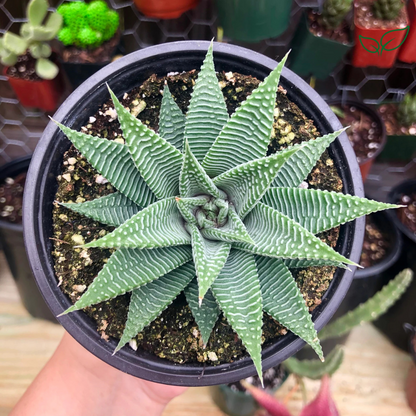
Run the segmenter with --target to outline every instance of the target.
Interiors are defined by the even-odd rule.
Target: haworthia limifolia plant
[[[118,226],[113,232],[84,246],[117,249],[85,293],[66,313],[83,308],[127,292],[133,292],[125,330],[117,349],[122,348],[128,341],[149,324],[183,291],[201,332],[203,342],[207,343],[218,316],[222,312],[247,349],[261,378],[261,354],[262,320],[264,311],[309,343],[322,359],[322,352],[312,320],[298,287],[288,267],[306,267],[312,265],[333,265],[345,267],[354,263],[321,241],[315,234],[371,212],[390,208],[394,206],[347,195],[298,188],[326,149],[343,130],[286,149],[266,157],[271,135],[277,88],[286,57],[229,118],[214,69],[212,44],[199,72],[186,116],[182,113],[166,85],[160,112],[159,135],[150,129],[125,109],[110,89],[126,145],[94,137],[59,126],[85,158],[118,190],[116,194],[81,204],[65,204],[66,207],[106,224]]]

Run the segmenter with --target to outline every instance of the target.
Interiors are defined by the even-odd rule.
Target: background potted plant
[[[351,9],[352,0],[326,0],[323,5],[323,9],[321,13],[311,10],[303,13],[302,19],[295,34],[291,44],[292,50],[290,58],[290,68],[296,73],[302,76],[307,76],[311,75],[321,79],[327,78],[338,63],[343,57],[352,47],[352,32],[350,26],[345,19],[346,16]]]
[[[382,151],[386,142],[386,132],[384,124],[377,112],[361,102],[354,100],[330,100],[329,102],[333,110],[339,118],[342,125],[346,127],[351,126],[346,130],[347,134],[356,154],[363,180],[365,181],[374,161]]]
[[[409,29],[406,8],[402,0],[355,0],[354,7],[355,43],[352,58],[352,64],[356,67],[360,67],[375,66],[383,68],[390,68],[395,62],[400,47],[406,38]]]
[[[257,42],[264,39],[280,36],[288,27],[290,18],[290,13],[292,5],[292,0],[282,0],[278,2],[271,0],[262,0],[255,2],[249,0],[233,1],[228,1],[216,0],[216,6],[218,14],[219,24],[224,30],[224,36],[234,40],[248,42]]]
[[[62,18],[58,13],[52,12],[48,14],[48,4],[46,0],[31,0],[27,8],[28,23],[23,23],[20,29],[20,36],[7,31],[0,41],[0,60],[5,67],[3,71],[22,105],[29,107],[34,107],[49,111],[56,110],[64,90],[64,82],[54,55],[48,42],[55,38],[62,24]]]
[[[27,156],[8,163],[0,167],[0,247],[3,251],[8,265],[15,281],[23,304],[28,312],[35,318],[47,319],[56,322],[40,293],[33,277],[24,247],[22,219],[22,212],[23,194],[26,178],[26,174],[30,164],[31,156]]]
[[[416,96],[408,92],[400,103],[384,104],[379,107],[378,111],[385,125],[387,136],[386,146],[380,155],[380,160],[389,160],[410,161],[414,155],[416,150]]]
[[[409,0],[407,3],[407,10],[410,27],[408,35],[404,43],[400,48],[398,58],[401,61],[409,63],[413,63],[416,62],[416,53],[414,47],[416,40],[416,7],[415,0]]]
[[[56,184],[54,176],[60,173],[63,155],[70,145],[54,126],[49,126],[41,143],[37,148],[37,154],[32,165],[31,186],[24,198],[28,208],[24,211],[28,219],[25,223],[29,256],[36,266],[35,271],[39,283],[55,313],[63,313],[63,305],[70,306],[69,300],[56,285],[56,280],[53,270],[50,238],[52,225],[51,204],[55,198]],[[96,114],[108,97],[106,89],[95,87],[110,79],[110,86],[115,89],[115,93],[128,99],[131,89],[142,84],[148,75],[155,73],[165,74],[172,71],[192,70],[199,66],[207,44],[202,42],[179,42],[140,51],[114,63],[102,70],[100,79],[95,76],[90,88],[94,91],[94,100],[85,88],[72,96],[56,117],[77,129],[87,123],[92,114]],[[159,382],[207,385],[234,381],[253,374],[253,367],[249,359],[242,359],[234,364],[224,364],[214,367],[205,367],[203,378],[199,377],[202,367],[193,365],[181,366],[181,376],[178,380],[178,366],[145,354],[140,349],[136,353],[129,349],[123,349],[113,356],[115,341],[110,339],[108,343],[100,339],[93,322],[84,314],[80,312],[63,316],[59,319],[75,338],[101,358],[123,370],[128,368],[130,373]],[[274,68],[275,63],[257,54],[235,46],[219,44],[215,47],[218,56],[217,70],[243,72],[249,60],[251,75],[265,77],[264,67]],[[313,118],[322,132],[331,129],[316,106],[318,102],[324,109],[328,108],[314,91],[288,70],[283,70],[282,86],[288,91],[288,98],[299,103],[304,90],[308,91],[308,114],[317,114]],[[327,161],[326,167],[337,165],[346,191],[353,194],[357,192],[351,187],[359,177],[357,164],[351,181],[343,174],[342,167],[357,163],[346,153],[353,154],[350,146],[340,146],[348,139],[344,138],[339,142],[334,142],[331,152],[336,161]],[[335,289],[346,292],[350,270],[339,269],[335,275],[327,296],[314,311],[316,318],[315,324],[319,328],[324,319],[329,319],[329,314],[325,316],[326,305],[333,299]],[[283,344],[279,344],[279,340],[263,351],[263,363],[272,365],[295,352],[300,345],[290,333],[281,339],[286,345],[283,354],[279,352]],[[352,238],[352,223],[342,227],[341,253],[351,252],[350,256],[358,260],[361,244],[357,247]],[[275,110],[276,131],[281,131],[284,120]],[[142,111],[138,116],[146,122],[148,113]],[[337,121],[329,110],[325,110],[328,118]],[[109,118],[113,119],[111,108],[106,106]],[[32,243],[29,236],[36,236],[38,243]],[[229,80],[229,88],[238,88]],[[46,182],[40,179],[45,175],[50,179]],[[285,128],[285,141],[290,139]],[[62,180],[70,179],[65,172]],[[34,198],[34,192],[43,198]],[[156,82],[151,77],[148,82]],[[187,60],[182,59],[185,53]]]
[[[87,4],[83,1],[77,1],[67,2],[58,7],[57,11],[63,18],[64,25],[58,33],[58,39],[63,43],[64,47],[61,53],[62,64],[65,69],[72,86],[75,88],[83,82],[90,76],[110,62],[116,50],[120,40],[119,26],[120,20],[117,12],[110,9],[105,1],[101,0],[94,0]]]
[[[162,19],[174,19],[179,17],[185,12],[197,6],[199,0],[134,0],[134,3],[141,13],[147,16]]]

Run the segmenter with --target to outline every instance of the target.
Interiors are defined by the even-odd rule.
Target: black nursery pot
[[[406,322],[416,327],[416,279],[414,278],[409,287],[400,299],[388,312],[377,320],[374,324],[379,329],[398,347],[406,351],[408,350],[408,336],[403,327]],[[400,270],[409,267],[416,273],[416,235],[403,224],[395,212],[391,212],[391,217],[395,225],[404,234],[403,243],[403,254],[399,260],[398,265]],[[416,180],[407,180],[394,187],[388,196],[388,202],[395,203],[399,201],[401,194],[416,192]],[[391,276],[384,276],[385,283],[395,275]]]
[[[347,313],[353,310],[376,294],[382,287],[402,269],[401,265],[397,264],[402,252],[403,240],[400,232],[394,223],[389,212],[381,211],[371,214],[371,216],[375,223],[388,238],[390,243],[390,249],[386,257],[378,263],[371,267],[360,269],[356,271],[350,287],[343,301],[329,322],[333,322]],[[323,341],[321,343],[325,357],[338,345],[344,345],[349,337],[350,332],[342,336],[334,338],[330,338]],[[308,359],[317,359],[316,353],[310,347],[306,346],[296,354],[296,358],[303,360]]]
[[[53,266],[51,237],[52,233],[52,206],[57,188],[56,176],[60,173],[63,153],[69,148],[70,143],[54,123],[50,122],[45,130],[32,159],[24,202],[24,218],[26,245],[30,262],[38,284],[49,306],[55,315],[60,314],[71,305],[69,298],[58,288]],[[55,119],[78,131],[109,97],[106,82],[119,97],[141,84],[152,74],[164,75],[169,72],[188,71],[200,67],[210,42],[198,41],[184,41],[150,47],[133,53],[110,64],[90,78],[68,98],[54,116]],[[152,381],[167,384],[197,386],[224,384],[240,380],[257,373],[249,356],[233,363],[209,366],[197,363],[178,365],[140,350],[135,352],[127,346],[113,356],[117,342],[113,339],[108,342],[102,340],[96,329],[96,324],[82,310],[58,318],[60,322],[73,337],[92,353],[109,364],[129,374]],[[287,91],[288,98],[299,106],[306,115],[314,120],[321,133],[325,134],[341,128],[340,123],[323,99],[301,79],[289,70],[285,68],[282,73],[281,84]],[[234,71],[263,79],[277,65],[275,61],[250,50],[227,44],[215,43],[214,48],[214,58],[217,71]],[[354,195],[363,196],[363,186],[358,165],[346,135],[342,134],[331,146],[330,153],[339,169],[339,173],[344,183],[344,192]],[[312,317],[318,330],[325,325],[337,309],[349,288],[355,270],[352,266],[351,270],[338,269],[321,304],[314,312]],[[263,348],[263,371],[276,365],[291,356],[303,346],[305,342],[290,333]],[[359,261],[364,232],[364,218],[342,226],[337,250],[355,262]]]
[[[15,224],[5,221],[0,220],[0,247],[4,252],[9,267],[18,289],[19,294],[23,304],[26,309],[33,317],[37,318],[46,319],[56,323],[56,320],[47,306],[37,286],[30,267],[25,251],[23,235],[23,228],[22,224]],[[29,167],[31,156],[27,156],[15,160],[0,167],[0,184],[8,177],[14,177],[27,171]]]

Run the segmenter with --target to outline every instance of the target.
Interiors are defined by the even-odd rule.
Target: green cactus
[[[393,20],[397,18],[404,4],[402,0],[376,0],[373,4],[373,10],[376,17],[383,20]]]
[[[11,66],[16,64],[19,55],[24,55],[28,49],[33,58],[37,60],[35,68],[36,74],[43,79],[51,79],[55,78],[59,70],[57,66],[51,61],[47,59],[51,54],[51,48],[47,42],[55,38],[62,25],[62,16],[55,12],[51,12],[46,19],[48,12],[48,4],[47,0],[31,0],[28,5],[27,10],[28,21],[21,26],[20,31],[20,36],[9,32],[7,32],[1,40],[0,49],[0,60],[3,65]]]
[[[397,112],[397,118],[401,125],[406,126],[410,126],[414,123],[416,123],[416,94],[413,95],[409,93],[405,95],[405,96],[402,102],[398,105]]]
[[[326,0],[323,6],[322,15],[324,24],[327,28],[331,29],[335,29],[340,26],[346,15],[351,8],[352,0]]]
[[[91,49],[97,47],[114,36],[119,26],[119,16],[117,12],[109,9],[107,3],[102,0],[95,0],[88,4],[81,1],[75,1],[61,5],[57,10],[62,16],[64,22],[64,26],[60,31],[57,38],[66,46],[74,45],[84,49]]]

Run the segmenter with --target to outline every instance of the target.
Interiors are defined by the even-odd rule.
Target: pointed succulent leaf
[[[324,363],[317,359],[313,360],[299,360],[293,357],[290,358],[284,361],[284,365],[288,371],[301,377],[305,377],[314,380],[319,380],[325,375],[333,375],[340,367],[343,361],[344,355],[342,346],[337,345],[326,358]]]
[[[185,292],[186,299],[200,331],[204,346],[206,346],[209,340],[213,328],[220,314],[220,309],[215,299],[210,290],[207,291],[201,304],[199,304],[199,292],[197,279],[195,279],[186,287]]]
[[[127,146],[117,142],[85,134],[71,129],[55,121],[62,131],[79,151],[98,172],[102,175],[117,189],[141,207],[146,207],[157,199],[142,178],[130,156]]]
[[[25,53],[28,46],[26,40],[17,35],[7,31],[3,38],[4,47],[6,48],[14,54],[19,55],[21,55]]]
[[[143,209],[111,233],[95,241],[88,243],[83,247],[121,248],[119,247],[132,248],[156,248],[190,244],[190,236],[185,229],[183,225],[183,219],[178,209],[174,198],[169,198],[157,202]]]
[[[167,85],[165,85],[160,112],[159,123],[159,135],[181,151],[183,146],[185,122],[185,117],[173,98]]]
[[[245,389],[250,393],[259,405],[267,411],[267,416],[292,416],[284,404],[279,401],[274,397],[266,391],[256,387],[244,380],[239,381]]]
[[[255,260],[253,256],[248,253],[237,250],[231,250],[230,254],[224,267],[212,286],[212,291],[217,301],[227,320],[233,329],[237,334],[253,360],[258,376],[262,381],[261,348],[262,324],[262,300],[261,293]]]
[[[211,228],[205,228],[200,231],[203,237],[208,239],[225,241],[230,242],[245,242],[250,244],[254,244],[254,242],[251,238],[246,229],[244,224],[239,217],[235,210],[233,206],[230,206],[228,213],[228,219],[227,223],[223,226],[218,228],[213,227]]]
[[[213,57],[213,44],[211,43],[200,71],[197,78],[192,94],[187,114],[185,128],[185,137],[188,141],[191,149],[197,160],[201,162],[221,131],[228,119],[228,114],[223,95],[219,85],[214,66]]]
[[[328,375],[324,375],[321,381],[321,386],[317,396],[313,401],[304,407],[300,415],[301,416],[339,416],[339,413],[337,409],[334,401],[331,396],[330,391],[330,379]]]
[[[94,280],[87,290],[75,304],[64,312],[64,314],[87,307],[131,291],[168,273],[191,260],[192,256],[190,247],[185,246],[149,250],[129,249],[120,249],[113,253],[109,260]]]
[[[47,0],[31,0],[28,5],[27,8],[27,16],[29,21],[31,25],[37,26],[41,25],[47,13],[48,9],[48,4]]]
[[[195,272],[192,263],[188,263],[145,285],[133,290],[130,302],[127,320],[125,329],[115,352],[119,350],[128,342],[160,315],[189,283],[194,278]]]
[[[183,157],[180,151],[175,147],[146,126],[125,108],[121,104],[109,87],[110,94],[116,110],[123,134],[125,140],[132,158],[145,181],[154,194],[160,199],[178,195],[179,191],[179,176],[182,165]]]
[[[50,80],[54,79],[57,75],[59,71],[59,67],[53,62],[51,60],[44,58],[40,58],[36,60],[35,69],[35,71],[38,76],[43,79]]]
[[[279,175],[275,179],[272,186],[277,187],[298,187],[307,177],[320,158],[322,154],[328,147],[346,128],[342,129],[313,140],[289,147],[288,149],[292,148],[303,147],[300,151],[293,154],[282,167]]]
[[[175,197],[176,202],[179,210],[182,216],[185,220],[187,224],[191,224],[195,225],[197,222],[195,215],[196,208],[203,205],[208,202],[208,197],[202,197],[197,197],[183,198]]]
[[[356,264],[335,251],[304,228],[286,216],[274,209],[262,203],[258,203],[245,219],[244,223],[249,234],[256,245],[254,246],[244,243],[234,243],[233,246],[246,251],[263,256],[280,258],[319,259],[334,261],[355,265]]]
[[[273,121],[277,90],[281,72],[287,58],[287,54],[271,73],[233,114],[204,158],[202,165],[209,176],[215,177],[237,166],[265,156],[270,140]]]
[[[392,208],[398,208],[397,205],[378,202],[354,196],[333,192],[309,189],[293,188],[272,188],[267,191],[262,200],[262,202],[272,207],[295,221],[312,233],[315,234],[325,231],[370,213]]]
[[[281,260],[267,257],[255,256],[263,300],[263,309],[271,316],[281,324],[308,343],[315,351],[322,360],[323,354],[316,331],[304,299],[291,273]]]
[[[210,287],[217,277],[224,265],[230,252],[231,244],[227,242],[210,240],[203,238],[200,231],[196,225],[189,224],[192,240],[192,250],[196,273],[198,279],[199,289],[199,299],[202,300]]]
[[[284,264],[290,269],[299,268],[311,267],[320,266],[333,266],[341,268],[348,269],[348,267],[342,263],[336,261],[325,259],[313,259],[309,260],[303,259],[282,259]]]
[[[133,216],[140,211],[140,207],[134,203],[120,192],[115,192],[115,193],[90,201],[82,203],[59,203],[63,206],[87,217],[108,225],[117,226],[121,225]]]
[[[211,178],[206,173],[192,152],[187,141],[186,140],[184,147],[184,155],[182,169],[180,175],[179,185],[181,197],[193,197],[197,195],[206,194],[219,198],[225,198],[226,196],[222,191],[218,189]]]
[[[413,278],[413,273],[411,269],[406,269],[401,272],[370,299],[345,315],[325,327],[320,331],[319,336],[321,340],[338,337],[348,332],[354,327],[363,323],[373,321],[383,314],[403,295]]]
[[[238,166],[222,174],[214,179],[214,184],[225,192],[233,203],[240,218],[243,219],[254,207],[263,196],[286,161],[296,152],[301,148],[281,151],[270,156],[248,162]]]

